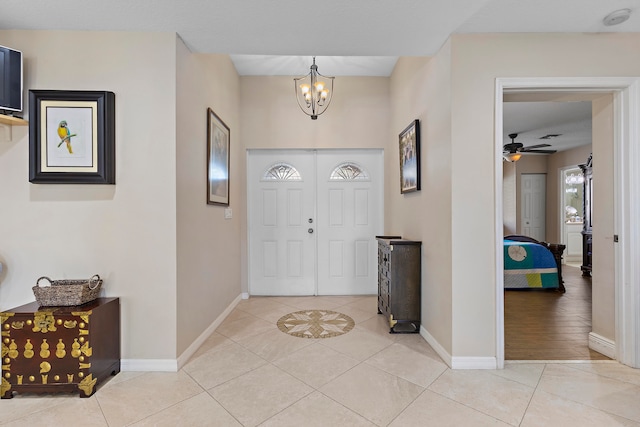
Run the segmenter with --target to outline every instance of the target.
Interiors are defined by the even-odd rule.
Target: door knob
[[[313,219],[311,218],[309,218],[308,221],[309,223],[313,223]]]
[[[311,228],[309,228],[308,231],[309,234],[311,234],[315,231]]]

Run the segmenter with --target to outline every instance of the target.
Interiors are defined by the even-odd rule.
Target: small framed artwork
[[[419,120],[416,119],[406,128],[399,134],[400,179],[401,191],[402,194],[420,190],[420,135]]]
[[[211,108],[208,108],[207,115],[207,204],[229,206],[229,183],[230,147],[230,128],[215,114]]]
[[[29,90],[29,182],[39,184],[115,184],[115,96],[114,92],[98,91]]]

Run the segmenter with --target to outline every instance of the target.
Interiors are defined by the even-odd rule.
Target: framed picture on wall
[[[230,147],[230,128],[215,114],[211,108],[207,108],[207,175],[207,204],[229,206],[229,183]]]
[[[29,182],[40,184],[115,184],[115,96],[114,92],[96,91],[29,90]]]
[[[420,133],[419,120],[416,119],[399,134],[399,149],[400,171],[401,194],[420,190]]]

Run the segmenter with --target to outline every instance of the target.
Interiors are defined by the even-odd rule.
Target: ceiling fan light
[[[522,154],[518,152],[514,153],[508,153],[504,154],[504,159],[510,162],[515,162],[519,160],[522,156]]]

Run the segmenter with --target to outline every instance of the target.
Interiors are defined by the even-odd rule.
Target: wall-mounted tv
[[[23,110],[22,98],[23,100],[23,63],[22,52],[11,48],[0,46],[0,110],[7,110],[19,112]]]

